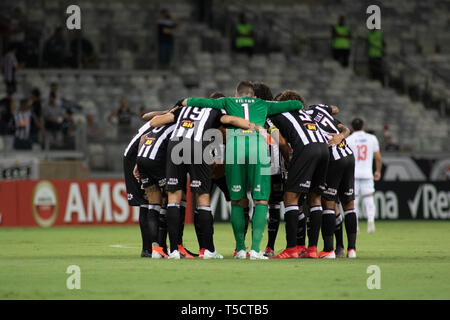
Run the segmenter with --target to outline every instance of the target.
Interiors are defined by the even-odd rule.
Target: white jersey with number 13
[[[355,131],[346,139],[347,143],[352,150],[354,154],[355,160],[355,179],[373,179],[373,154],[379,151],[379,144],[378,140],[375,135],[370,134],[363,131]]]

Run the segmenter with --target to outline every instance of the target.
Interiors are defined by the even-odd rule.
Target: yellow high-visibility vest
[[[238,35],[235,40],[235,44],[237,48],[248,47],[253,47],[254,45],[254,40],[252,37],[248,37],[250,34],[253,27],[249,24],[242,24],[238,23],[236,26],[237,32],[238,30]]]
[[[380,29],[377,29],[373,31],[369,31],[367,34],[368,46],[368,56],[371,58],[375,58],[382,57],[383,55],[383,50],[382,33]]]
[[[347,36],[351,33],[350,32],[349,26],[345,25],[343,26],[337,25],[333,25],[333,27],[337,35],[334,36],[332,46],[335,49],[350,49],[350,40],[349,38],[339,37],[340,36]]]

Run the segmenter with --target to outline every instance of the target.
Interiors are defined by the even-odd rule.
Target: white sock
[[[374,197],[372,196],[367,196],[363,198],[363,202],[364,208],[366,212],[368,221],[374,221],[375,217],[375,208]]]

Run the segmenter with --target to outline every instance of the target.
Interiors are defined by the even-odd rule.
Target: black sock
[[[194,218],[193,216],[195,232],[196,234],[199,246],[199,250],[200,249],[204,248],[202,241],[202,231],[199,222],[199,214],[197,210],[196,208],[194,211]]]
[[[249,215],[249,207],[243,209],[244,211],[245,226],[244,233],[244,239],[245,239],[247,232],[250,218]]]
[[[337,215],[335,219],[336,219],[335,237],[336,239],[336,248],[344,248],[343,238],[342,221],[343,221],[342,216],[340,213],[339,215]]]
[[[267,246],[274,250],[274,247],[279,227],[280,221],[280,206],[279,204],[275,205],[271,204],[273,205],[269,205],[269,211],[268,232],[268,239]]]
[[[335,212],[334,209],[327,209],[323,211],[322,218],[322,236],[324,243],[324,247],[323,251],[328,252],[333,251],[334,249],[333,241],[334,239],[334,232],[336,224]]]
[[[315,246],[316,248],[318,241],[319,235],[322,222],[322,207],[320,206],[314,206],[310,208],[310,231],[308,235],[308,246],[310,247]]]
[[[185,201],[182,201],[180,205],[180,216],[179,233],[178,244],[181,245],[183,244],[183,237],[185,221],[186,203]]]
[[[345,227],[347,235],[348,244],[347,248],[349,249],[347,250],[354,249],[356,250],[356,245],[357,225],[357,219],[356,214],[353,210],[349,210],[344,212],[345,220]]]
[[[150,233],[148,222],[148,211],[149,211],[147,206],[142,206],[140,207],[139,216],[139,223],[142,241],[142,250],[151,250]]]
[[[170,251],[172,252],[179,249],[178,248],[179,232],[180,228],[179,223],[180,225],[180,205],[175,203],[169,203],[167,207],[167,228],[169,236],[170,247]]]
[[[297,243],[297,239],[298,221],[299,210],[298,206],[287,206],[285,209],[284,220],[285,218],[286,237],[286,241],[287,243],[286,248],[289,248],[296,247]]]
[[[304,213],[303,212],[299,212],[297,227],[297,246],[305,246],[306,226],[306,217]]]
[[[155,205],[150,203],[149,207],[148,216],[148,222],[151,246],[158,246],[158,242],[159,222],[159,215],[161,208],[160,204]]]
[[[198,212],[198,218],[202,236],[202,243],[205,249],[209,250],[211,252],[215,251],[213,240],[213,231],[214,233],[213,224],[213,217],[210,206],[201,206],[197,208]]]
[[[163,208],[160,210],[159,219],[159,224],[158,239],[159,247],[160,245],[167,254],[167,245],[166,241],[167,237],[167,216],[166,218],[167,209]]]

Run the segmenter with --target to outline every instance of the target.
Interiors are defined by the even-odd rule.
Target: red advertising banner
[[[19,181],[0,181],[0,226],[39,226],[43,227],[73,225],[128,225],[138,223],[139,213],[139,207],[132,207],[128,205],[125,183],[121,180],[23,180]],[[186,212],[186,223],[192,223],[192,205],[188,200]],[[190,199],[190,190],[188,189],[187,199]]]

